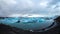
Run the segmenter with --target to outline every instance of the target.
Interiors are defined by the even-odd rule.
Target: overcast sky
[[[47,15],[60,15],[60,0],[0,0],[0,18],[2,16],[6,16],[14,14],[34,14]]]

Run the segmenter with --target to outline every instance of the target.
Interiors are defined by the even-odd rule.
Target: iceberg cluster
[[[49,18],[47,19],[48,18],[36,17],[8,17],[6,18],[1,19],[0,17],[0,23],[6,24],[11,26],[14,27],[20,28],[24,30],[40,30],[45,28],[48,27],[53,24],[54,20],[53,20]],[[47,30],[48,30],[48,29],[47,28]]]
[[[18,18],[3,18],[5,19],[0,19],[0,22],[5,23],[14,23],[18,21]]]
[[[11,23],[17,23],[18,21],[22,23],[25,23],[23,22],[28,23],[36,23],[41,22],[39,23],[44,22],[47,20],[42,18],[36,17],[7,17],[9,18],[0,19],[0,22]]]

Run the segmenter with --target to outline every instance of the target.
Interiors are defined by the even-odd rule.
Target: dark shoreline
[[[59,34],[59,26],[56,27],[49,30],[45,32],[36,32],[24,31],[24,30],[13,27],[7,25],[1,24],[0,25],[0,34],[39,34],[37,33],[42,34]]]

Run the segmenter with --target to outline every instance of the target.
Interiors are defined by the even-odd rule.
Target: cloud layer
[[[4,16],[2,17],[14,14],[34,14],[47,15],[60,15],[60,0],[0,0],[0,17]]]

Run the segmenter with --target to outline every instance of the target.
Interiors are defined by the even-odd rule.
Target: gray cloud
[[[58,15],[56,14],[60,15],[60,0],[37,0],[39,1],[33,0],[0,0],[0,18],[2,16],[6,16],[14,14],[35,14],[48,15]]]

